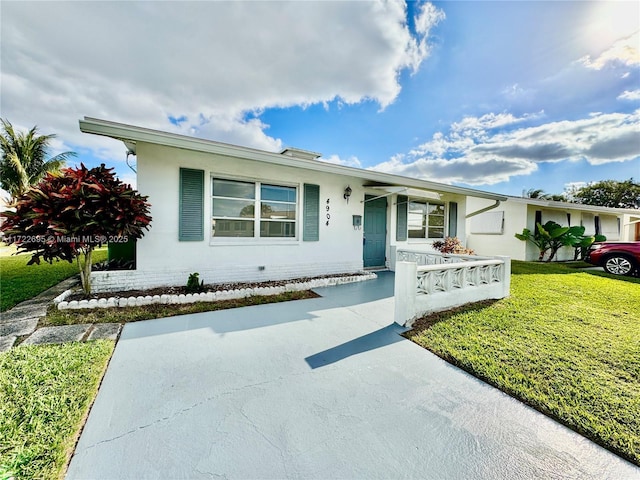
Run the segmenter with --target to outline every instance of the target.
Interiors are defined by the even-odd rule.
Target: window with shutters
[[[407,222],[409,239],[440,239],[445,237],[445,204],[411,200],[408,207],[408,215]]]
[[[247,238],[288,238],[295,239],[297,235],[298,188],[294,186],[281,185],[270,183],[252,182],[228,179],[212,178],[212,238],[224,237]]]

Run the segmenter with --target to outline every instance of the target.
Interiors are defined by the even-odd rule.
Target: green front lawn
[[[77,264],[64,261],[55,261],[51,264],[42,261],[40,265],[26,265],[32,256],[28,254],[13,255],[15,248],[2,245],[0,252],[0,311],[6,311],[21,302],[32,298],[63,280],[79,273]],[[95,250],[92,256],[93,264],[107,260],[107,249],[106,247]]]
[[[0,479],[53,479],[62,478],[88,409],[96,394],[102,377],[114,347],[114,341],[100,340],[84,343],[70,343],[62,345],[20,346],[0,354]]]
[[[640,280],[614,277],[603,273],[582,272],[560,264],[543,264],[513,261],[510,298],[462,307],[453,311],[430,315],[419,321],[407,335],[410,339],[449,361],[634,462],[640,465],[640,330]]]

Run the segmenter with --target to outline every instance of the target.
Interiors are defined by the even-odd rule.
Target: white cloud
[[[375,2],[201,2],[4,2],[2,9],[2,73],[2,116],[27,125],[38,124],[47,130],[59,132],[65,143],[88,147],[104,157],[123,155],[120,143],[79,133],[77,120],[85,115],[205,137],[270,150],[280,149],[281,141],[268,135],[268,125],[246,115],[272,107],[305,106],[336,101],[348,104],[374,100],[383,108],[393,102],[400,92],[399,73],[406,69],[416,70],[429,53],[428,40],[430,29],[445,17],[442,12],[430,4],[421,5],[415,21],[417,34],[412,34],[408,28],[404,1],[394,0]],[[169,123],[168,116],[187,118],[176,126]]]
[[[449,184],[454,183],[463,183],[471,185],[488,185],[510,180],[510,176],[530,174],[537,170],[537,165],[533,162],[520,159],[504,159],[496,157],[488,158],[461,157],[447,160],[443,159],[431,159],[422,157],[405,161],[406,157],[402,155],[397,155],[385,162],[370,168],[377,171]]]
[[[419,7],[419,11],[415,18],[415,29],[421,36],[416,43],[416,53],[413,59],[412,65],[414,72],[418,68],[422,60],[429,54],[430,48],[428,42],[430,32],[433,27],[445,19],[445,15],[443,11],[438,9],[432,3],[424,3]]]
[[[589,54],[579,60],[586,67],[596,70],[600,70],[612,63],[616,63],[631,67],[640,65],[640,53],[638,47],[640,44],[640,31],[637,31],[630,35],[617,41],[594,59]]]
[[[448,133],[437,132],[432,139],[405,155],[398,155],[371,168],[375,170],[429,180],[450,183],[454,182],[475,185],[489,185],[508,180],[511,176],[533,173],[540,162],[552,162],[584,160],[593,165],[627,161],[640,157],[640,109],[632,113],[594,113],[585,118],[573,121],[561,121],[526,127],[515,127],[522,121],[539,118],[539,114],[516,117],[509,114],[490,114],[479,117],[469,117],[452,125]]]
[[[362,168],[362,164],[358,158],[354,156],[349,157],[344,159],[335,154],[328,157],[322,157],[318,159],[324,162],[333,164],[358,168]]]
[[[626,90],[616,98],[619,100],[623,100],[634,101],[640,100],[640,89],[635,89],[637,90],[631,90],[633,91]]]

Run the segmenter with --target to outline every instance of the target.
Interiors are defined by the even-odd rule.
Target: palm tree
[[[68,158],[75,156],[75,152],[65,152],[47,159],[48,142],[53,139],[56,135],[38,135],[37,127],[34,127],[26,133],[16,132],[9,121],[0,119],[4,131],[0,135],[0,148],[2,152],[0,163],[0,187],[8,191],[12,199],[16,199],[41,180],[45,173],[58,171],[65,163]]]
[[[536,199],[545,199],[546,196],[543,189],[529,189],[526,193],[527,198]]]

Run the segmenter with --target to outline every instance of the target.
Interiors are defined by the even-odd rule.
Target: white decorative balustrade
[[[398,251],[395,276],[395,322],[410,327],[416,319],[429,313],[445,310],[468,303],[484,300],[504,298],[509,295],[511,267],[509,257],[483,257],[464,255],[444,255],[436,253],[415,252],[402,250]]]
[[[397,250],[397,261],[404,261],[413,262],[420,266],[448,263],[454,263],[473,260],[486,257],[480,257],[473,255],[443,254],[434,252],[427,252],[408,250]]]

